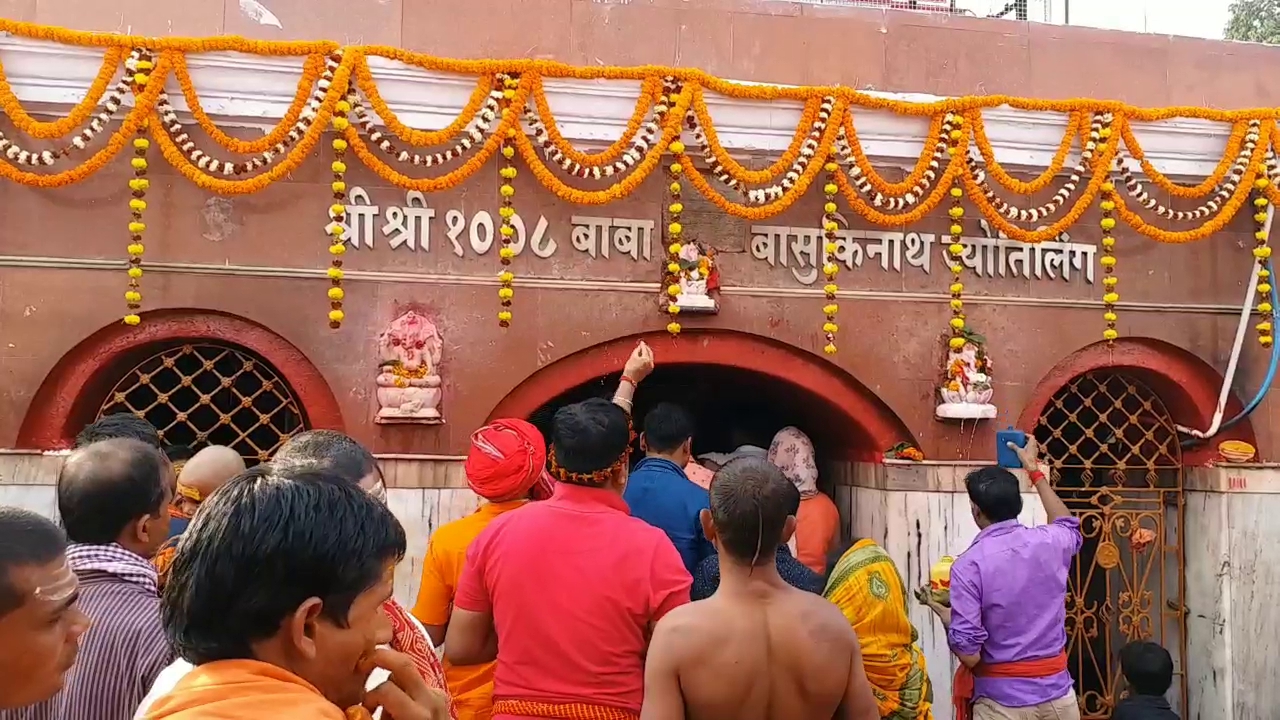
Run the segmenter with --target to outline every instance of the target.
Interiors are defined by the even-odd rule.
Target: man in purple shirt
[[[1011,472],[994,466],[970,472],[965,481],[972,512],[980,532],[966,552],[956,559],[951,571],[951,608],[929,603],[947,628],[949,645],[963,665],[957,675],[955,693],[958,713],[971,703],[971,720],[1079,720],[1080,714],[1066,659],[1065,604],[1068,574],[1072,560],[1082,543],[1079,520],[1073,516],[1038,469],[1036,441],[1030,438],[1023,449],[1013,445],[1047,513],[1049,524],[1028,528],[1016,520],[1023,507],[1018,480]]]

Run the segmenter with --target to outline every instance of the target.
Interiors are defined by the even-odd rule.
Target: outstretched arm
[[[645,666],[644,697],[640,720],[685,720],[684,698],[681,691],[678,668],[679,639],[676,625],[669,618],[658,622],[648,649]]]
[[[628,415],[632,415],[634,393],[638,384],[648,376],[654,367],[654,359],[652,351],[645,342],[640,342],[632,352],[624,366],[622,377],[613,398],[613,403],[622,408]]]
[[[850,675],[846,685],[845,694],[836,716],[837,720],[880,720],[879,709],[864,669],[860,643],[850,627],[851,647]]]

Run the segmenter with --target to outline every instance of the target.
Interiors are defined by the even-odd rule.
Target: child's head
[[[1157,643],[1143,641],[1134,641],[1125,645],[1120,651],[1121,668],[1132,693],[1139,695],[1160,696],[1164,695],[1172,684],[1173,664],[1170,653]]]

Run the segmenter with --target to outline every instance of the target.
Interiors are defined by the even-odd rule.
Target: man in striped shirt
[[[47,699],[57,693],[63,684],[63,677],[75,661],[78,640],[88,627],[88,621],[77,605],[77,578],[66,565],[66,538],[62,531],[48,519],[28,510],[0,506],[0,609],[0,710],[21,707]]]
[[[92,623],[82,640],[76,664],[66,675],[64,688],[51,699],[25,708],[0,712],[0,720],[129,720],[158,674],[174,657],[161,625],[156,573],[149,559],[168,536],[169,508],[173,492],[172,472],[158,448],[133,439],[110,439],[88,445],[73,452],[62,466],[57,485],[58,508],[68,537],[67,563],[79,580],[79,606]]]

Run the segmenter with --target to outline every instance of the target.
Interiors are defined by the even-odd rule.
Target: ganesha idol
[[[674,303],[682,312],[701,313],[717,313],[719,308],[718,303],[709,293],[719,288],[719,274],[715,263],[714,250],[704,250],[695,240],[682,244],[677,258],[679,294],[675,296]]]
[[[943,382],[940,391],[942,402],[936,409],[936,417],[943,419],[991,419],[996,417],[997,409],[990,401],[993,395],[991,382],[992,364],[984,349],[985,338],[966,329],[963,336],[964,342],[960,347],[948,349]]]
[[[410,310],[390,323],[377,340],[381,360],[376,381],[376,395],[379,406],[375,422],[381,424],[407,423],[422,424],[435,424],[444,422],[438,407],[442,397],[441,380],[438,371],[443,349],[443,340],[432,322]]]

